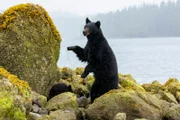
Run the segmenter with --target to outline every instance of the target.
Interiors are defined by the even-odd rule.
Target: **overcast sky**
[[[144,3],[151,3],[160,4],[160,2],[165,1],[165,2],[170,1],[168,0],[1,0],[0,5],[0,10],[4,10],[11,6],[22,3],[34,3],[39,4],[45,8],[48,12],[56,11],[65,12],[71,13],[79,15],[87,15],[99,13],[105,13],[111,11],[116,11],[117,9],[121,9],[120,10],[126,7],[136,5],[140,5]],[[169,0],[171,1],[175,1],[177,0]]]

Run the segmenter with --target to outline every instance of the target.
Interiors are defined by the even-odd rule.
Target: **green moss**
[[[0,120],[2,119],[2,120],[6,119],[15,120],[26,120],[26,117],[25,112],[23,112],[20,108],[16,108],[19,107],[14,105],[14,100],[12,95],[8,93],[4,92],[1,92],[0,99],[0,115],[1,113],[0,118]]]
[[[120,84],[123,88],[127,89],[140,90],[145,91],[143,87],[137,83],[131,80],[125,80],[121,81],[121,84]]]
[[[131,74],[118,74],[120,84],[123,80],[130,80],[134,82],[136,82],[135,78],[134,80]]]
[[[8,114],[11,109],[13,105],[13,100],[12,96],[7,96],[3,93],[1,93],[0,100],[0,110],[1,116],[4,116]]]
[[[61,78],[64,79],[72,78],[73,74],[73,71],[69,68],[67,67],[65,67],[61,69],[60,68]]]
[[[35,19],[43,15],[46,17],[44,18],[40,18],[48,25],[50,25],[52,30],[54,34],[57,38],[58,40],[62,40],[61,39],[60,35],[51,19],[45,9],[39,5],[37,5],[26,3],[28,4],[21,4],[11,7],[7,10],[1,15],[0,16],[0,21],[2,21],[0,25],[0,29],[4,29],[8,28],[9,23],[13,22],[14,19],[17,19],[17,17],[22,16],[25,14],[26,14],[29,19],[31,18]],[[37,7],[41,8],[41,11],[38,10],[33,8]]]
[[[95,80],[93,76],[90,75],[89,74],[85,80],[85,84],[89,91],[90,91],[93,84]]]
[[[77,75],[81,75],[84,71],[84,68],[79,67],[77,68],[76,68],[75,72]]]
[[[46,109],[49,111],[54,111],[60,109],[64,110],[68,110],[75,109],[75,111],[78,107],[77,99],[76,95],[69,92],[65,92],[65,93],[60,94],[56,96],[49,100],[46,106]]]
[[[157,81],[154,81],[150,84],[143,84],[142,87],[148,92],[157,93],[161,90],[164,91],[167,89]]]
[[[17,108],[15,109],[14,110],[10,112],[10,114],[13,118],[13,120],[26,120],[26,116],[24,112],[21,111],[21,109]]]
[[[180,90],[180,85],[179,81],[175,78],[170,78],[163,86],[170,92],[175,96],[177,91],[178,93]]]

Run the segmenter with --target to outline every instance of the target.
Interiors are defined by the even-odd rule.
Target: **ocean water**
[[[117,60],[119,73],[126,74],[130,74],[135,78],[137,82],[141,84],[144,83],[150,83],[155,80],[157,80],[161,82],[159,83],[163,83],[167,81],[170,77],[179,79],[180,81],[180,38],[141,38],[139,39],[107,39],[110,45],[113,50]],[[82,67],[86,66],[86,63],[82,63],[77,59],[76,55],[72,52],[67,51],[67,46],[78,45],[84,47],[87,41],[85,37],[84,39],[76,39],[72,40],[68,39],[64,39],[61,44],[60,58],[58,62],[58,66],[61,67],[69,67],[73,69],[77,67]]]

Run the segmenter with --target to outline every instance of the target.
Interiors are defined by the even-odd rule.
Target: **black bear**
[[[84,36],[86,36],[88,41],[87,42],[86,46],[83,48],[82,48],[78,46],[73,46],[66,48],[70,51],[72,51],[76,54],[80,61],[85,62],[89,63],[88,64],[85,68],[85,69],[81,77],[84,78],[91,72],[94,74],[95,80],[95,81],[92,86],[90,94],[91,100],[92,103],[96,97],[97,98],[110,90],[119,88],[118,87],[118,71],[116,59],[114,54],[105,37],[104,36],[100,27],[101,25],[100,21],[95,22],[91,22],[87,17],[86,19],[86,24],[83,31]]]
[[[49,100],[53,97],[64,92],[72,92],[72,89],[70,85],[68,86],[64,83],[58,83],[54,85],[53,85],[49,92],[48,100]]]

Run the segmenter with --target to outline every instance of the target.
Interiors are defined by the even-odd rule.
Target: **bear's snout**
[[[83,30],[83,35],[86,36],[85,30],[84,32]]]
[[[83,35],[86,36],[88,36],[90,34],[90,30],[86,27],[83,31]]]

